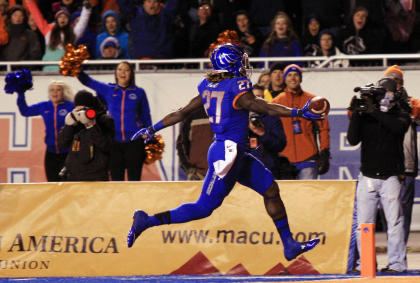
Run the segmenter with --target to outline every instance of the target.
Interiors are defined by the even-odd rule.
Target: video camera
[[[261,118],[259,114],[254,112],[250,112],[249,115],[250,122],[256,127],[264,127],[263,122],[262,124]]]
[[[379,106],[381,99],[385,96],[386,90],[383,86],[378,86],[371,83],[361,87],[355,87],[353,92],[359,92],[359,95],[355,95],[352,100],[350,105],[349,110],[359,112],[367,112],[369,109],[369,99],[375,108]]]

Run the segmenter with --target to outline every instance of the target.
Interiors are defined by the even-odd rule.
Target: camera
[[[359,92],[359,95],[355,95],[352,100],[349,108],[347,109],[357,112],[367,112],[369,109],[369,99],[375,108],[379,107],[379,103],[384,96],[385,96],[386,90],[383,86],[378,86],[371,83],[361,87],[355,87],[353,92]]]
[[[252,112],[250,112],[249,117],[250,120],[253,126],[254,125],[256,127],[264,127],[264,126],[258,113]]]

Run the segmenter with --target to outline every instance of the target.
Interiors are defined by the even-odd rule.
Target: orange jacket
[[[291,163],[306,161],[314,157],[318,152],[317,146],[313,132],[313,122],[303,118],[281,117],[287,141],[286,148],[280,153],[287,157]],[[272,103],[282,104],[282,105],[293,108],[303,108],[306,102],[311,98],[316,96],[304,91],[299,95],[293,95],[286,90],[273,99]],[[315,122],[319,125],[320,133],[320,149],[321,151],[330,147],[329,128],[329,124],[326,116],[324,120]],[[302,131],[303,132],[294,134],[293,126],[293,122],[299,123]]]
[[[8,43],[9,39],[9,35],[7,31],[6,26],[1,14],[0,15],[0,45],[6,45]]]

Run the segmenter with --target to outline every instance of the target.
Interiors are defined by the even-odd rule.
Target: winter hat
[[[58,17],[62,14],[64,14],[68,16],[70,20],[71,15],[68,10],[67,8],[63,7],[61,8],[57,11],[55,15],[55,17],[56,21]]]
[[[301,82],[302,80],[302,71],[301,67],[295,64],[291,64],[287,66],[286,66],[284,70],[284,72],[283,79],[285,80],[288,73],[291,72],[297,72],[299,74]]]
[[[270,75],[273,71],[277,70],[279,70],[283,71],[286,66],[284,63],[278,62],[276,63],[274,63],[270,68],[269,74],[270,72]]]
[[[403,73],[400,69],[398,65],[394,65],[390,67],[389,67],[385,70],[384,75],[386,77],[393,76],[398,78],[402,80],[403,80]]]
[[[121,51],[120,49],[120,45],[118,39],[114,37],[110,36],[111,37],[108,37],[101,43],[100,48],[101,54],[103,58],[104,56],[104,49],[111,46],[117,49],[117,51],[115,55],[115,58],[119,58],[117,57],[119,56]]]
[[[80,90],[82,91],[78,91],[74,99],[74,105],[77,106],[84,106],[96,109],[98,106],[97,98],[94,96],[89,92],[85,90]]]
[[[80,17],[81,13],[80,11],[78,11],[74,12],[71,16],[70,20],[70,24],[73,24],[75,20],[79,17]]]
[[[11,15],[17,11],[21,11],[23,13],[24,17],[24,21],[26,24],[27,18],[27,14],[25,8],[21,5],[14,5],[10,7],[9,7],[7,11],[8,18],[10,19]]]

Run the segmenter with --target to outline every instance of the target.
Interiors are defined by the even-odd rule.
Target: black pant
[[[125,176],[125,169],[127,169],[128,181],[136,181],[140,180],[141,176],[142,169],[146,154],[144,148],[144,143],[143,139],[136,139],[138,140],[131,141],[124,143],[114,141],[111,153],[110,162],[111,177],[113,181],[123,181]]]
[[[44,164],[47,180],[49,182],[55,182],[62,181],[60,175],[59,177],[59,173],[64,166],[65,161],[67,154],[68,153],[58,153],[58,154],[46,151]]]

